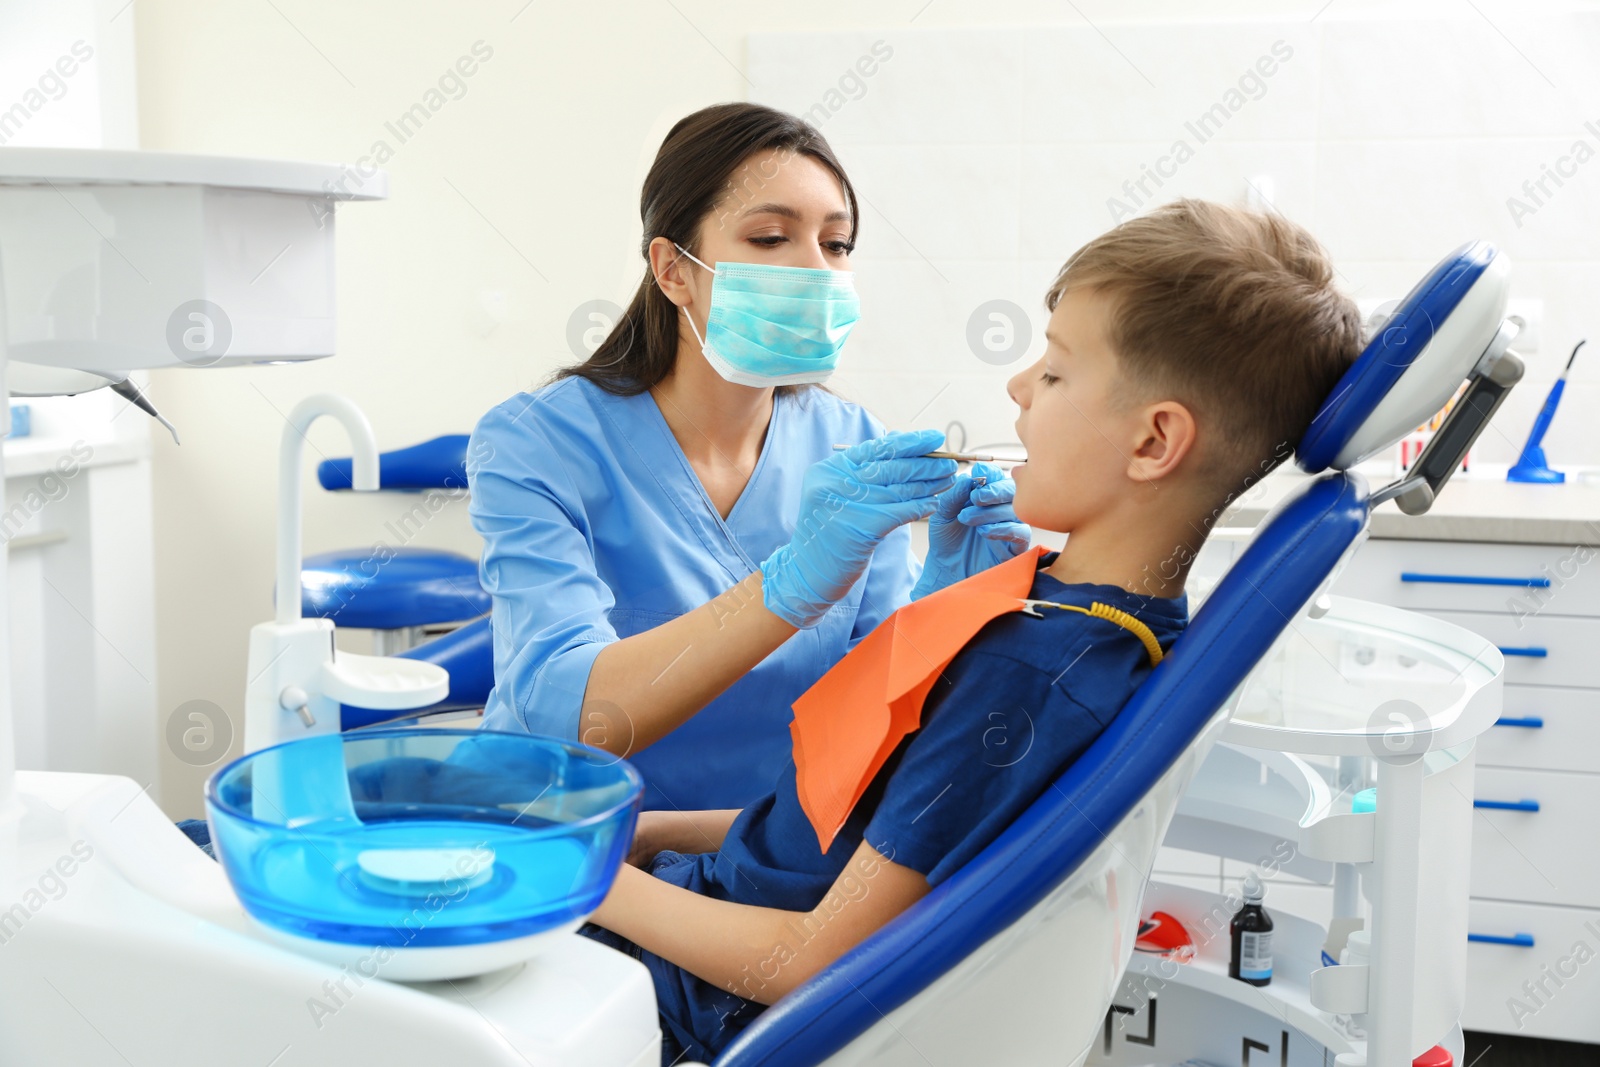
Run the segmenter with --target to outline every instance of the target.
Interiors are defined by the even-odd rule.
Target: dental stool
[[[1302,612],[1312,607],[1345,555],[1364,538],[1371,507],[1393,498],[1408,515],[1424,512],[1522,372],[1521,360],[1506,348],[1515,328],[1503,322],[1510,264],[1487,243],[1474,242],[1447,258],[1403,301],[1322,407],[1295,454],[1298,467],[1318,477],[1267,517],[1248,547],[1198,609],[1189,628],[1105,732],[1024,814],[984,851],[906,912],[759,1016],[716,1060],[715,1067],[802,1067],[871,1064],[883,1067],[967,1067],[972,1064],[1081,1064],[1094,1052],[1136,939],[1142,895],[1178,800],[1228,720],[1241,683]],[[1439,411],[1464,378],[1472,384],[1421,457],[1403,479],[1372,494],[1354,468]],[[1424,971],[1433,981],[1462,984],[1465,967],[1430,959]]]
[[[302,611],[305,616],[331,619],[337,627],[374,630],[376,655],[391,655],[415,646],[426,629],[453,628],[490,612],[490,598],[479,583],[477,561],[462,554],[439,549],[402,546],[379,551],[369,548],[336,550],[305,556],[302,566]],[[380,489],[418,493],[433,489],[466,489],[467,483],[464,466],[468,435],[446,435],[403,449],[380,454]],[[324,490],[335,491],[351,489],[351,460],[343,457],[318,464],[318,479]],[[421,524],[414,517],[420,507],[422,523],[433,513],[420,504],[396,523],[407,537]]]

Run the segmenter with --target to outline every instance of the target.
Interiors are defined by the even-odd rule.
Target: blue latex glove
[[[938,494],[952,484],[958,465],[952,460],[927,458],[922,454],[940,448],[944,435],[938,430],[898,431],[861,443],[810,466],[802,481],[800,513],[793,538],[762,563],[764,604],[770,611],[799,628],[814,626],[831,607],[844,597],[865,571],[879,542],[898,527],[934,513]]]
[[[914,600],[1012,558],[1024,551],[1031,542],[1031,528],[1018,520],[1012,505],[1016,484],[997,467],[979,462],[966,474],[959,475],[951,487],[940,496],[928,527],[929,548],[923,571],[911,594]]]

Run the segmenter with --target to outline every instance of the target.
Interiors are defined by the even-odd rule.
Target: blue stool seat
[[[306,556],[302,568],[302,611],[305,616],[331,619],[340,628],[391,630],[476,619],[490,611],[491,597],[480,587],[477,562],[461,554],[437,549],[403,547],[388,550],[389,557],[378,556],[370,549],[343,549]]]

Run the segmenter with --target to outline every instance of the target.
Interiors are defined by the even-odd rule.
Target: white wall
[[[130,148],[138,146],[137,99],[134,83],[134,19],[123,0],[53,0],[47,5],[19,0],[0,1],[0,145],[99,148]]]
[[[962,422],[972,443],[1011,439],[1014,411],[997,384],[1042,349],[1043,293],[1070,251],[1131,213],[1182,195],[1239,202],[1268,195],[1278,210],[1312,228],[1335,256],[1340,284],[1359,298],[1398,298],[1440,257],[1467,240],[1487,237],[1513,258],[1513,300],[1542,300],[1542,336],[1525,381],[1481,441],[1475,459],[1489,465],[1513,461],[1545,392],[1576,341],[1600,330],[1600,94],[1600,11],[1519,13],[1460,5],[1444,18],[1420,8],[1379,19],[1337,4],[1318,17],[1151,23],[757,34],[752,37],[750,70],[759,100],[815,116],[869,201],[854,263],[866,311],[839,382],[893,424]],[[1587,352],[1577,366],[1546,450],[1560,463],[1600,464],[1600,436],[1589,417],[1600,402],[1600,352]],[[971,334],[993,325],[984,309],[995,300],[1017,305],[1033,341],[1009,366],[991,367]],[[1570,176],[1531,197],[1521,186],[1567,156]],[[1199,118],[1218,104],[1217,118],[1203,128]]]
[[[1595,177],[1586,175],[1519,230],[1509,227],[1502,200],[1581,131],[1593,70],[1595,21],[1529,27],[1521,9],[1479,4],[1566,93],[1558,97],[1502,37],[1468,18],[1449,24],[1444,45],[1400,25],[1380,62],[1367,58],[1358,18],[1391,5],[1231,2],[1208,5],[1208,29],[1172,28],[1192,4],[809,0],[778,5],[725,0],[423,3],[196,0],[138,0],[139,119],[145,148],[352,161],[388,141],[392,200],[340,209],[340,357],[314,365],[156,374],[153,393],[185,435],[181,449],[155,437],[161,713],[204,698],[239,716],[248,626],[270,616],[274,459],[284,411],[310,391],[340,390],[367,409],[383,448],[469,428],[484,410],[573,358],[567,340],[572,312],[595,298],[624,303],[639,278],[637,187],[664,132],[682,114],[716,101],[751,97],[810,108],[878,38],[896,51],[827,124],[866,201],[858,263],[867,312],[840,383],[896,426],[965,420],[971,444],[1011,435],[999,383],[1014,369],[981,363],[964,341],[972,309],[994,297],[1037,311],[1045,282],[1068,251],[1111,223],[1103,202],[1174,136],[1198,101],[1212,102],[1279,36],[1294,42],[1296,55],[1167,188],[1235,198],[1246,174],[1273,173],[1281,208],[1320,230],[1354,290],[1382,293],[1411,282],[1425,263],[1471,235],[1493,236],[1519,258],[1518,290],[1546,297],[1550,337],[1535,379],[1582,328],[1583,297],[1600,282],[1590,211]],[[371,545],[409,501],[327,495],[308,489],[305,550]],[[494,53],[414,138],[401,145],[384,125],[412,105],[478,40]],[[1589,364],[1549,442],[1554,457],[1600,463],[1600,448],[1572,416],[1595,400],[1598,367]],[[203,771],[168,760],[162,801],[172,814],[196,813]],[[477,550],[462,506],[439,514],[413,543]],[[1434,112],[1422,104],[1443,99],[1414,68],[1429,62],[1452,89],[1479,102]],[[337,430],[316,427],[307,463],[345,452]],[[1537,379],[1503,418],[1520,433]]]

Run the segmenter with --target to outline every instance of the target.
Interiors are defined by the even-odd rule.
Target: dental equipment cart
[[[1181,965],[1163,956],[1136,953],[1106,1020],[1103,1042],[1088,1062],[1107,1066],[1184,1062],[1292,1065],[1352,1062],[1362,1014],[1386,1013],[1385,1028],[1415,1037],[1408,1044],[1444,1044],[1460,1063],[1460,998],[1431,976],[1462,974],[1466,959],[1466,897],[1472,810],[1473,742],[1500,714],[1502,657],[1494,646],[1459,627],[1383,605],[1329,596],[1316,617],[1299,620],[1242,688],[1232,720],[1178,807],[1165,844],[1333,885],[1335,919],[1359,918],[1361,893],[1373,909],[1373,975],[1388,975],[1380,987],[1362,967],[1324,967],[1325,929],[1284,909],[1272,910],[1274,975],[1264,989],[1228,978],[1228,919],[1238,900],[1155,880],[1145,894],[1145,909],[1178,916],[1195,941],[1196,959]],[[1377,811],[1352,812],[1352,800],[1368,783],[1365,764],[1376,765]],[[1326,775],[1299,756],[1336,758],[1335,773]]]
[[[1324,594],[1335,568],[1361,542],[1373,499],[1423,511],[1521,372],[1504,319],[1509,262],[1481,241],[1448,256],[1409,296],[1327,403],[1296,457],[1315,481],[1265,521],[1161,665],[1089,751],[984,852],[912,908],[762,1015],[719,1056],[716,1067],[1010,1063],[1167,1063],[1200,1054],[1218,1063],[1403,1067],[1420,1048],[1458,1035],[1474,738],[1499,715],[1501,659],[1491,646],[1456,626]],[[0,1060],[6,1064],[519,1065],[534,1067],[653,1067],[660,1053],[651,979],[636,960],[563,929],[551,928],[514,963],[487,951],[483,965],[437,956],[395,970],[358,954],[318,956],[265,928],[240,901],[256,888],[196,850],[137,784],[120,777],[13,770],[8,695],[0,691]],[[14,360],[66,393],[146,367],[306,359],[333,354],[333,202],[386,196],[384,175],[351,185],[347,167],[141,153],[0,148],[0,374]],[[213,777],[211,794],[247,825],[274,799],[292,834],[298,796],[335,809],[361,800],[352,752],[366,743],[466,744],[465,731],[341,732],[342,703],[401,712],[440,699],[444,672],[333,651],[327,620],[298,618],[298,596],[280,596],[278,620],[256,627],[246,735],[261,747]],[[1312,969],[1318,932],[1283,915],[1282,978],[1266,991],[1226,979],[1208,949],[1170,975],[1131,955],[1135,929],[1147,906],[1210,907],[1145,885],[1170,823],[1173,839],[1253,862],[1288,841],[1286,868],[1328,875],[1348,913],[1362,893],[1373,903],[1372,965]],[[1439,409],[1465,378],[1469,390],[1406,481],[1369,493],[1353,466]],[[283,447],[278,589],[298,591],[298,443]],[[349,402],[316,396],[294,410],[294,434],[323,412],[341,417],[356,444],[358,488],[378,485],[370,429]],[[173,313],[212,315],[225,306],[233,342],[187,349],[168,332]],[[417,884],[415,854],[356,859],[366,889]],[[1341,668],[1360,646],[1426,665],[1410,682]],[[625,827],[629,770],[612,768],[595,810],[610,826]],[[1342,789],[1361,778],[1357,757],[1377,763],[1377,811],[1344,811]],[[1293,751],[1339,757],[1345,779],[1337,796]],[[248,279],[289,243],[276,288],[252,290]],[[120,266],[102,234],[145,267],[142,280]],[[1364,1015],[1362,1044],[1336,1018]]]
[[[1573,845],[1592,837],[1592,819],[1600,801],[1600,668],[1593,651],[1600,639],[1600,576],[1591,564],[1600,547],[1600,486],[1579,478],[1558,486],[1510,483],[1488,474],[1452,480],[1429,513],[1413,517],[1385,508],[1373,514],[1371,540],[1341,571],[1332,592],[1444,619],[1493,641],[1505,653],[1504,713],[1478,743],[1470,892],[1465,1029],[1600,1045],[1600,1003],[1569,961],[1566,978],[1554,971],[1581,941],[1593,949],[1600,924],[1600,872],[1592,850]],[[1296,480],[1274,476],[1263,485],[1263,494],[1224,522],[1251,527]]]

